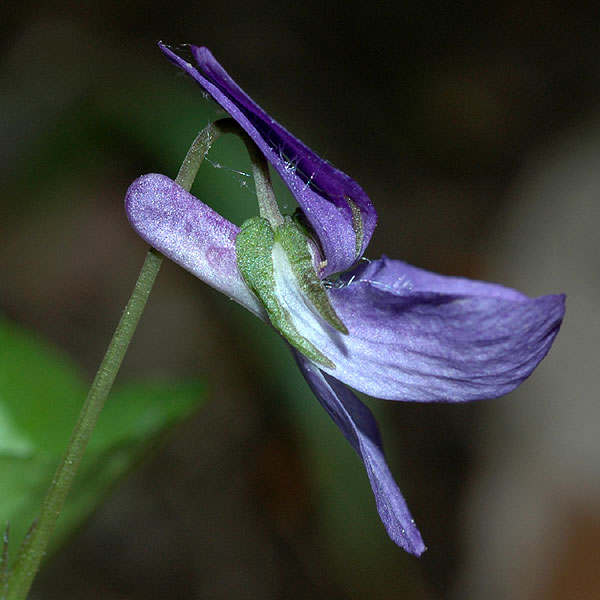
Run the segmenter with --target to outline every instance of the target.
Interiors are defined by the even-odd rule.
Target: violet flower
[[[270,240],[265,244],[250,240],[251,263],[260,260],[269,281],[263,289],[246,271],[241,230],[165,176],[151,173],[136,180],[127,191],[126,208],[130,223],[143,239],[177,263],[274,326],[288,340],[298,366],[315,395],[364,462],[381,519],[391,539],[412,554],[420,555],[426,547],[386,463],[378,430],[373,415],[347,386],[375,397],[392,400],[460,402],[498,397],[514,389],[529,375],[547,353],[557,333],[564,314],[564,295],[530,298],[514,290],[494,284],[434,274],[386,257],[370,262],[360,260],[374,230],[377,215],[369,199],[357,183],[312,152],[258,107],[236,84],[206,48],[188,46],[178,54],[161,44],[162,51],[190,76],[241,126],[293,193],[312,231],[315,243],[304,237],[304,250],[313,250],[314,272],[323,283],[316,283],[329,308],[320,308],[300,283],[292,256],[278,237],[278,226],[264,226]],[[275,313],[285,315],[288,325],[277,324]],[[296,333],[288,335],[287,326]]]

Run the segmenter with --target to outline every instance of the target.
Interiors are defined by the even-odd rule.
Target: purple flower
[[[127,191],[126,208],[130,222],[141,237],[168,257],[277,328],[289,340],[297,364],[317,398],[364,462],[382,522],[393,541],[417,556],[426,548],[386,463],[378,430],[372,414],[346,385],[375,397],[393,400],[459,402],[497,397],[512,390],[528,377],[549,350],[564,317],[564,295],[554,295],[532,298],[500,285],[434,274],[386,257],[373,261],[360,260],[376,224],[376,211],[359,185],[316,155],[271,118],[238,87],[207,49],[193,46],[185,47],[190,61],[161,44],[163,52],[194,79],[243,128],[292,191],[316,238],[318,272],[329,304],[341,325],[332,325],[300,286],[292,259],[282,251],[277,237],[266,247],[270,284],[268,295],[249,282],[235,247],[240,228],[231,223],[165,176],[151,173],[136,180]],[[275,320],[277,310],[286,316],[302,343],[297,344]],[[314,352],[304,351],[304,341]]]

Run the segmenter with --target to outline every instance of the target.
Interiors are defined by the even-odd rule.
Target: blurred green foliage
[[[86,393],[86,384],[69,359],[42,341],[4,320],[0,320],[0,490],[0,521],[10,523],[10,553],[14,554],[26,531],[39,512],[44,495],[66,445]],[[54,548],[97,508],[109,490],[169,428],[192,412],[206,395],[206,388],[200,380],[148,381],[118,385],[110,396],[89,445],[53,538]]]

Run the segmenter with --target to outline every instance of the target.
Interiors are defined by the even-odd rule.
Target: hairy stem
[[[152,247],[148,252],[131,295],[88,393],[66,449],[48,489],[41,512],[22,545],[7,582],[7,588],[2,600],[25,600],[45,553],[51,536],[96,423],[116,377],[139,321],[163,260],[163,255]],[[197,136],[181,166],[176,182],[189,191],[202,161],[213,142],[223,131],[211,124]]]
[[[10,575],[8,587],[7,600],[18,600],[25,599],[44,555],[51,535],[64,503],[102,408],[115,379],[140,318],[162,262],[162,255],[152,248],[147,255],[132,293],[86,398],[65,453],[62,458],[48,489],[40,515],[24,544]]]

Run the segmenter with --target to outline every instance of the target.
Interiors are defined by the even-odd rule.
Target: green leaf
[[[66,446],[86,393],[86,384],[68,359],[53,348],[0,318],[0,490],[0,531],[10,521],[11,539],[9,554],[13,557],[27,530],[39,513],[46,490]],[[114,485],[169,428],[192,412],[207,393],[205,385],[196,379],[195,380],[129,383],[115,387],[108,400],[87,450],[53,538],[52,547],[56,546],[95,509]]]

